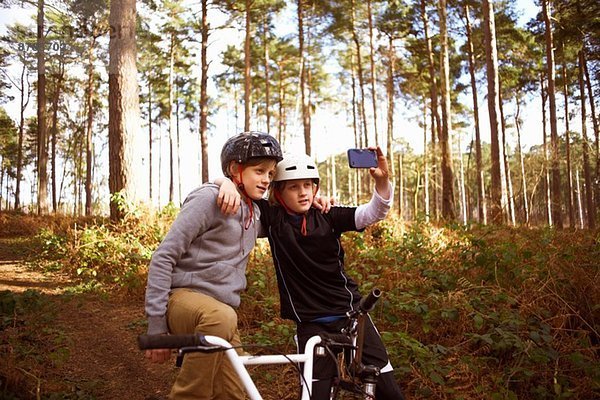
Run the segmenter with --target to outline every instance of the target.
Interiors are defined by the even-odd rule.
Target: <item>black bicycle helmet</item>
[[[262,157],[275,159],[278,162],[284,158],[278,141],[273,137],[266,133],[254,131],[249,131],[240,133],[228,139],[222,148],[221,157],[221,163],[223,172],[225,176],[229,176],[228,166],[232,160],[242,164],[253,158],[258,158]]]

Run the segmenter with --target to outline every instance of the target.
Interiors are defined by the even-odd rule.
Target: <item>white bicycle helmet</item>
[[[316,165],[314,161],[310,156],[303,154],[288,155],[284,155],[284,159],[277,164],[275,176],[273,180],[274,182],[278,182],[299,179],[314,179],[318,185],[319,179],[319,173]]]

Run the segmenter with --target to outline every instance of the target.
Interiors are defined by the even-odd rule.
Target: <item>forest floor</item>
[[[44,398],[67,399],[129,399],[166,398],[175,370],[172,362],[164,364],[153,364],[146,361],[142,352],[137,349],[136,336],[144,331],[143,300],[121,295],[101,295],[72,290],[74,284],[66,277],[56,273],[35,271],[26,263],[33,250],[29,237],[0,238],[0,304],[5,312],[11,301],[16,299],[12,321],[6,321],[6,316],[0,327],[0,399],[29,399]]]

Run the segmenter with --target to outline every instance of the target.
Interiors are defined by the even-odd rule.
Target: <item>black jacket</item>
[[[273,260],[277,275],[282,317],[299,322],[309,322],[321,317],[342,316],[355,307],[360,298],[356,283],[344,272],[344,251],[341,245],[340,236],[343,232],[357,230],[355,224],[355,207],[332,207],[328,214],[323,214],[318,210],[311,208],[306,215],[307,236],[302,236],[301,231],[302,216],[290,215],[281,207],[269,205],[266,200],[257,202],[261,210],[261,222],[269,240]]]

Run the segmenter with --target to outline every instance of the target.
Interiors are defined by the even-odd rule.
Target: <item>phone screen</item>
[[[352,168],[366,168],[377,167],[377,156],[375,150],[365,149],[351,149],[347,150],[349,166]]]

